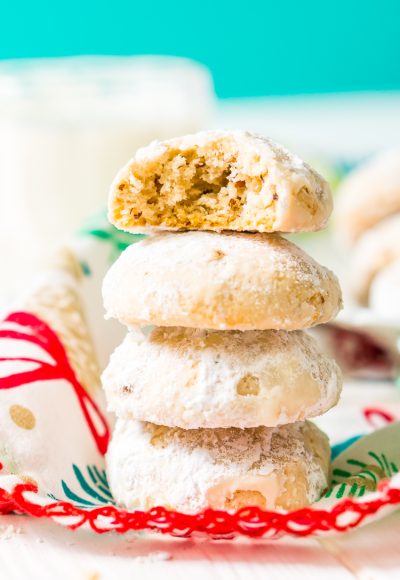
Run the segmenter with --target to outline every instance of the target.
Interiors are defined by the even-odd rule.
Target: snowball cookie
[[[133,421],[127,421],[119,419],[106,457],[109,483],[116,502],[127,508],[149,509],[158,505],[188,513],[195,513],[207,508],[236,510],[246,506],[256,505],[267,510],[280,509],[291,510],[303,507],[317,501],[329,484],[330,450],[328,438],[316,426],[309,422],[296,423],[276,428],[261,427],[250,429],[206,429],[186,430]]]
[[[400,148],[384,152],[362,165],[357,169],[350,173],[348,177],[343,181],[338,193],[338,200],[335,208],[336,224],[338,231],[346,242],[353,243],[362,233],[393,213],[400,212]]]
[[[118,174],[111,187],[109,202],[109,219],[116,227],[131,232],[147,232],[153,229],[169,229],[224,230],[271,232],[277,231],[290,232],[319,230],[325,226],[332,210],[331,192],[327,183],[320,175],[300,159],[279,145],[265,138],[241,131],[209,131],[161,142],[154,142],[147,147],[138,150],[135,156]]]
[[[177,233],[162,233],[145,239],[127,248],[109,270],[103,282],[103,297],[107,318],[114,317],[129,325],[179,326],[215,329],[278,329],[293,330],[326,322],[335,316],[341,306],[341,292],[336,277],[289,241],[275,234],[252,234],[200,232],[181,232]]]
[[[379,272],[372,283],[370,291],[370,304],[371,308],[384,317],[394,321],[400,322],[400,256],[398,260],[393,262]]]
[[[314,339],[302,331],[217,331],[177,327],[165,328],[156,327],[145,334],[139,330],[133,330],[114,352],[102,378],[110,410],[125,419],[137,419],[164,425],[192,429],[199,428],[276,426],[301,420],[322,414],[337,403],[342,385],[340,370],[334,361],[323,354]]]
[[[395,260],[400,258],[400,213],[398,213],[380,222],[361,236],[354,247],[354,251],[351,262],[351,273],[352,281],[351,285],[354,295],[361,304],[368,305],[370,287],[373,280],[380,270]]]

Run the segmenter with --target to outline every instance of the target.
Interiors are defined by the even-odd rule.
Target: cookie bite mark
[[[325,180],[306,164],[281,146],[265,138],[240,131],[210,131],[162,142],[156,142],[138,151],[136,155],[118,175],[111,188],[109,206],[109,218],[114,225],[127,231],[146,231],[153,228],[177,230],[181,229],[253,231],[263,232],[286,231],[313,231],[324,227],[332,209],[331,193]]]

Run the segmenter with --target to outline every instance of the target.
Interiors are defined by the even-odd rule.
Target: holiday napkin
[[[127,245],[138,241],[143,237],[122,233],[113,228],[102,214],[97,216],[64,247],[59,250],[33,285],[24,290],[5,315],[0,327],[0,508],[6,511],[14,509],[42,516],[47,515],[64,524],[76,526],[88,522],[96,531],[151,528],[186,533],[196,529],[217,536],[220,529],[226,537],[230,532],[260,534],[271,530],[296,534],[313,533],[345,529],[382,514],[381,507],[400,503],[400,428],[396,388],[389,384],[385,391],[391,394],[381,406],[378,397],[372,406],[363,404],[362,388],[349,416],[349,408],[344,405],[328,414],[327,430],[337,444],[333,447],[332,485],[325,496],[310,509],[293,516],[254,511],[243,513],[238,517],[220,512],[188,518],[180,514],[171,515],[163,508],[144,515],[141,511],[130,515],[115,507],[107,481],[104,458],[112,427],[112,418],[107,415],[99,378],[112,350],[122,339],[123,327],[115,322],[104,320],[101,299],[101,281],[111,263]],[[344,420],[348,426],[346,441],[340,441],[339,433],[343,431]],[[375,431],[376,421],[387,426]]]

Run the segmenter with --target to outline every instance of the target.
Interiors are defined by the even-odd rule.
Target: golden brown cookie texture
[[[324,413],[338,401],[342,385],[341,373],[336,363],[320,350],[315,339],[302,331],[216,331],[176,327],[157,327],[147,331],[131,330],[114,353],[101,378],[110,409],[123,419],[134,419],[189,429],[201,428],[274,426],[297,421]]]
[[[259,234],[196,232],[163,233],[152,236],[127,248],[107,273],[103,285],[103,297],[107,317],[114,317],[128,325],[180,326],[213,329],[237,329],[242,330],[261,329],[296,330],[327,322],[335,316],[341,307],[341,292],[337,279],[333,273],[319,264],[294,244],[275,234]]]
[[[187,430],[158,426],[153,424],[119,419],[106,457],[109,481],[113,496],[120,505],[130,509],[147,509],[161,505],[188,513],[196,513],[208,507],[233,510],[250,505],[255,505],[268,510],[280,509],[291,510],[303,507],[316,501],[327,488],[329,482],[330,450],[328,438],[312,422],[302,422],[280,427],[278,429],[261,427],[250,429],[201,429]]]
[[[320,175],[300,159],[281,146],[266,138],[242,131],[208,131],[152,144],[137,151],[135,157],[119,172],[112,185],[109,198],[109,219],[116,227],[131,232],[148,232],[155,229],[277,232],[315,231],[324,227],[332,210],[332,199],[328,184]]]

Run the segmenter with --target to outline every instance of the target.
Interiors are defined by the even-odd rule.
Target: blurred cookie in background
[[[350,300],[354,299],[355,304],[350,308],[366,307],[365,313],[370,312],[374,319],[374,327],[382,317],[394,327],[400,326],[398,298],[400,286],[399,282],[398,267],[391,265],[400,260],[400,147],[381,152],[349,173],[338,188],[338,198],[335,210],[335,222],[336,238],[342,246],[350,248],[343,261],[346,281]]]
[[[384,317],[396,321],[400,328],[400,246],[397,247],[398,259],[394,261],[380,271],[373,280],[370,290],[370,304],[371,308]]]
[[[370,302],[370,289],[377,275],[395,260],[400,260],[400,213],[396,213],[380,222],[362,235],[355,244],[351,258],[351,289],[358,302],[364,306],[368,306]],[[377,297],[375,294],[375,306]]]
[[[342,182],[338,190],[338,196],[335,208],[335,224],[338,236],[345,245],[353,245],[363,233],[389,216],[400,211],[400,147],[385,151],[377,155],[361,165],[349,174]]]

